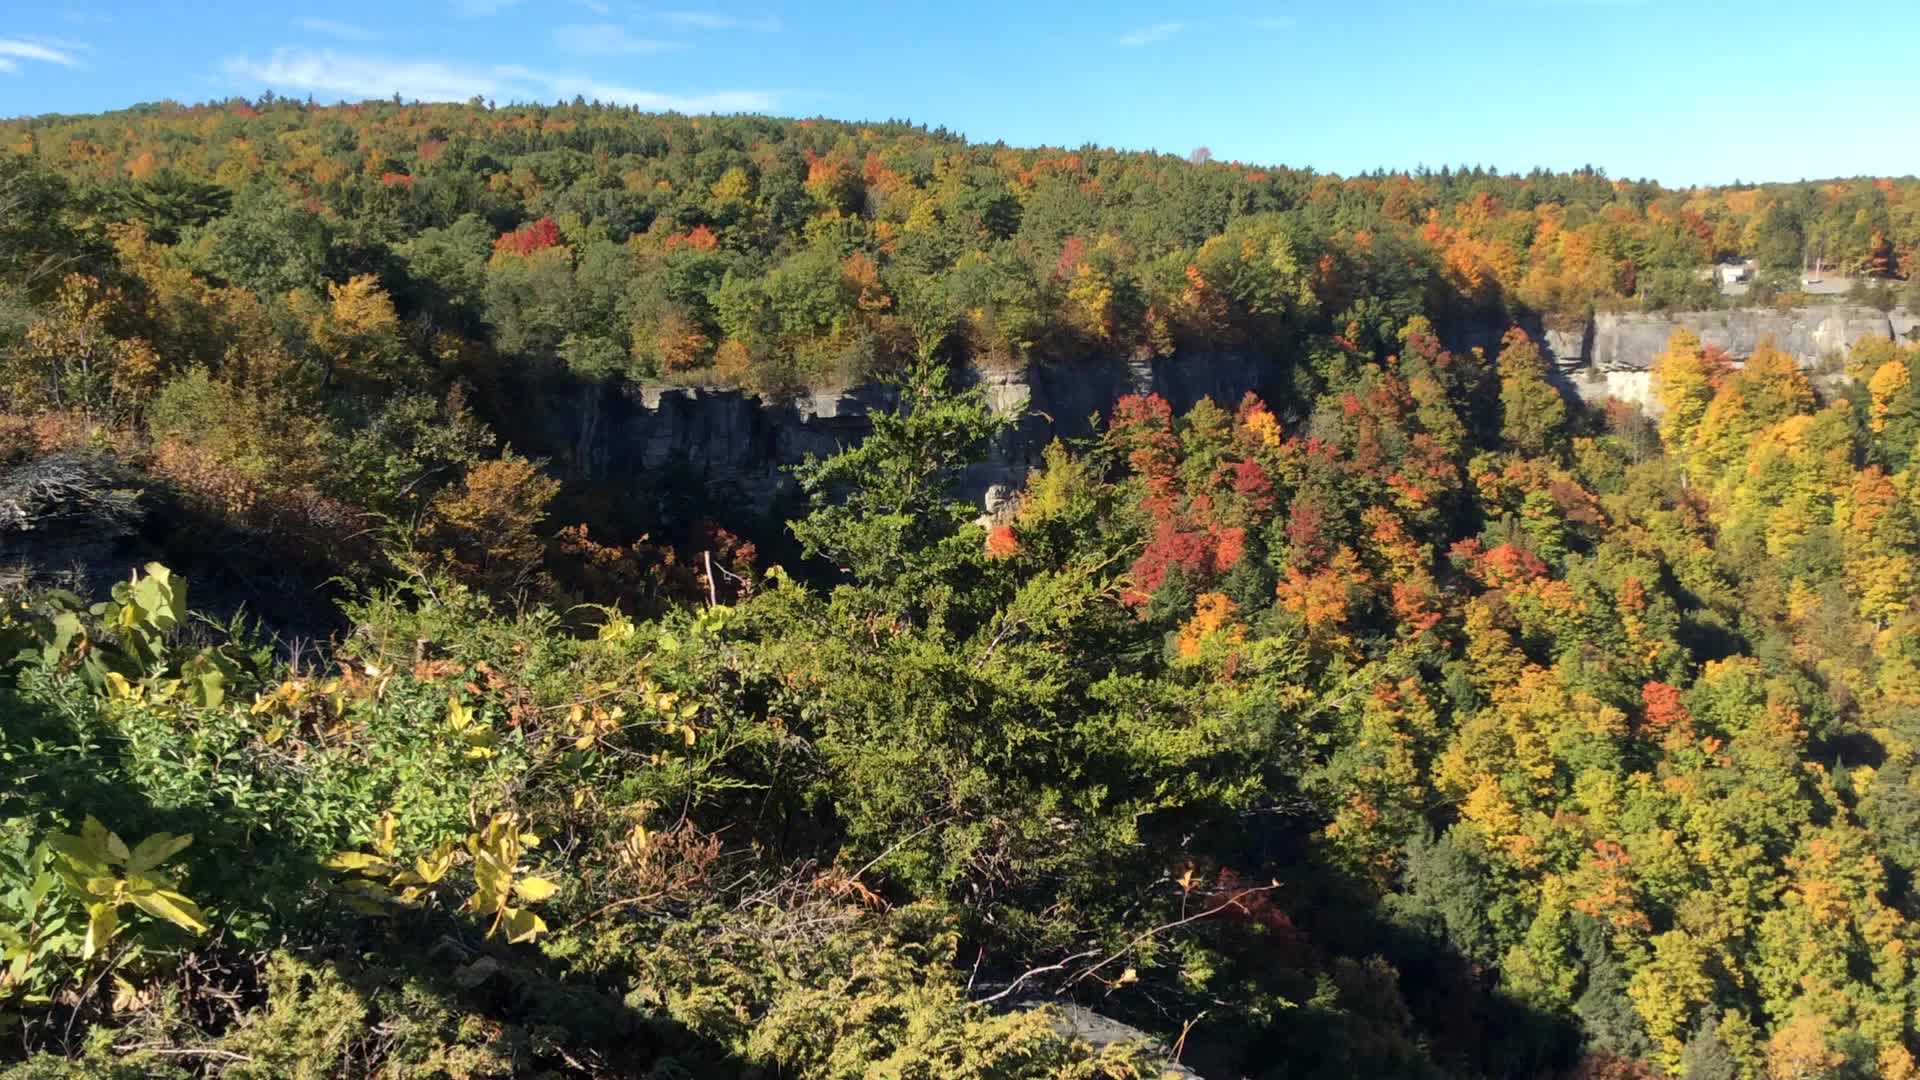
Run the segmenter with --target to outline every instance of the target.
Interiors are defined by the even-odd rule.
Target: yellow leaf
[[[547,929],[547,925],[537,914],[525,909],[508,909],[501,925],[506,934],[506,938],[509,943],[518,943],[532,940]]]
[[[451,867],[453,860],[453,850],[447,846],[437,850],[428,857],[416,860],[415,870],[424,885],[438,882]]]
[[[505,905],[512,886],[511,870],[489,854],[483,854],[476,861],[474,868],[476,892],[472,900],[473,908],[478,911],[496,910]]]
[[[89,924],[83,944],[82,960],[90,960],[110,943],[118,929],[118,919],[116,907],[109,903],[89,905]]]
[[[146,995],[117,972],[113,978],[115,989],[111,1007],[113,1011],[120,1012],[139,1008],[146,1003]]]
[[[557,885],[543,878],[528,876],[515,881],[513,888],[516,895],[525,902],[534,903],[546,900],[559,890]]]
[[[166,920],[195,933],[204,933],[209,929],[202,912],[194,902],[180,893],[164,890],[155,890],[150,892],[136,892],[129,897],[132,903],[149,914]]]
[[[387,860],[378,856],[359,852],[343,851],[334,854],[323,862],[323,865],[331,869],[349,872],[363,871],[384,872],[391,867]]]
[[[165,832],[153,834],[141,841],[131,852],[127,864],[128,874],[140,874],[159,866],[176,854],[191,845],[193,838],[191,834],[178,836]]]

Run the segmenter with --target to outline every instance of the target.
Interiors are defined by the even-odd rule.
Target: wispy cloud
[[[405,98],[434,101],[455,101],[500,93],[502,81],[484,72],[463,70],[434,60],[396,60],[348,55],[328,49],[281,48],[265,58],[233,57],[222,65],[228,76],[278,90],[296,90],[359,99],[384,97],[396,93]]]
[[[52,39],[17,38],[0,38],[0,62],[5,62],[7,66],[0,70],[17,71],[21,60],[50,63],[70,67],[84,66],[73,54],[80,47],[73,43],[57,42]]]
[[[706,10],[674,10],[649,13],[641,17],[688,29],[713,31],[744,30],[760,32],[775,32],[781,29],[780,21],[774,16],[741,16]]]
[[[221,67],[230,80],[283,92],[295,91],[350,100],[366,100],[398,94],[403,98],[426,101],[461,101],[477,96],[501,100],[559,100],[576,96],[651,110],[694,113],[775,111],[785,96],[779,91],[744,89],[683,93],[645,89],[519,66],[469,67],[428,59],[403,59],[356,55],[328,49],[282,48],[261,59],[244,56],[229,58]]]
[[[371,32],[359,26],[331,19],[314,17],[297,17],[291,20],[293,25],[297,28],[346,40],[361,41],[369,40],[372,36]]]
[[[517,5],[521,0],[451,0],[451,5],[457,14],[472,17],[482,17],[494,15],[507,8]]]
[[[1140,47],[1159,42],[1174,36],[1184,29],[1184,24],[1176,21],[1168,21],[1137,28],[1120,36],[1115,42],[1122,47]]]
[[[623,27],[615,24],[593,24],[589,25],[568,25],[555,28],[552,35],[556,46],[565,51],[579,55],[591,56],[646,55],[681,47],[673,42],[636,37]]]
[[[64,22],[75,25],[102,25],[114,23],[113,15],[97,12],[88,12],[71,9],[67,9],[60,12],[60,17]]]
[[[580,0],[581,5],[594,14],[605,16],[611,14],[611,5],[601,0]]]
[[[1291,29],[1297,24],[1294,17],[1287,15],[1275,15],[1273,16],[1255,16],[1248,21],[1254,26],[1262,29],[1275,30]]]

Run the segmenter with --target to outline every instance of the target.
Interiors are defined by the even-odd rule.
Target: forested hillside
[[[1820,383],[1769,347],[1738,363],[1682,332],[1653,368],[1655,413],[1566,402],[1534,342],[1516,328],[1494,356],[1447,344],[1457,323],[1718,301],[1697,272],[1727,253],[1793,271],[1811,245],[1901,294],[1920,247],[1920,181],[1673,191],[1586,174],[1333,176],[1130,153],[984,147],[905,125],[657,116],[604,107],[308,106],[266,101],[0,123],[0,674],[0,1077],[1159,1077],[1172,1057],[1210,1077],[1915,1078],[1920,751],[1920,348],[1864,340]],[[901,394],[862,444],[797,470],[809,503],[779,537],[653,533],[606,490],[549,476],[537,446],[502,445],[529,386],[578,380],[715,382],[777,396],[803,386],[891,379]],[[1053,446],[1017,498],[985,519],[953,486],[1009,422],[968,379],[981,366],[1214,350],[1264,357],[1291,392],[1175,410],[1154,395],[1124,397],[1090,440]],[[1126,1021],[1159,1041],[1093,1046],[1062,1025],[1067,1004]]]

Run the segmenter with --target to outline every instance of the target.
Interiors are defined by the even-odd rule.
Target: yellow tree
[[[108,331],[108,316],[121,303],[118,289],[103,287],[96,279],[77,274],[66,277],[48,314],[29,322],[20,346],[0,354],[0,388],[20,406],[71,410],[95,419],[127,419],[136,414],[161,375],[160,358],[147,342],[137,337],[121,338]]]
[[[408,373],[410,354],[392,301],[374,275],[357,275],[344,284],[328,283],[326,304],[304,293],[295,293],[295,309],[304,312],[310,337],[330,379],[336,377],[361,385],[400,382]]]
[[[1657,356],[1651,368],[1654,395],[1662,410],[1659,425],[1661,438],[1669,454],[1684,458],[1714,395],[1713,373],[1704,358],[1701,342],[1697,335],[1683,328],[1676,328],[1669,339],[1666,350]]]
[[[1709,478],[1719,481],[1721,487],[1738,475],[1761,429],[1790,417],[1810,412],[1816,400],[1810,383],[1791,356],[1776,349],[1770,341],[1763,341],[1742,370],[1723,380],[1693,432],[1689,466],[1696,479]]]
[[[1560,438],[1565,424],[1566,406],[1560,394],[1547,380],[1547,368],[1539,348],[1522,330],[1515,328],[1504,337],[1497,363],[1501,386],[1500,396],[1503,418],[1502,439],[1516,451],[1531,456],[1543,454]]]
[[[1916,523],[1906,489],[1910,488],[1910,472],[1891,477],[1875,465],[1859,472],[1851,488],[1834,508],[1835,526],[1841,532],[1845,573],[1850,592],[1861,605],[1861,614],[1883,628],[1909,604],[1915,591],[1917,565],[1915,555]]]
[[[1652,958],[1629,980],[1628,995],[1659,1048],[1658,1058],[1669,1072],[1677,1066],[1685,1046],[1684,1033],[1691,1022],[1711,999],[1714,983],[1708,972],[1709,950],[1684,930],[1672,930],[1654,937]]]
[[[1810,1012],[1801,1012],[1775,1030],[1767,1045],[1767,1075],[1770,1080],[1828,1080],[1846,1059],[1830,1047],[1827,1041],[1828,1023],[1824,1018]]]
[[[538,531],[546,516],[547,505],[558,492],[560,483],[544,475],[535,463],[509,452],[499,459],[477,463],[469,469],[461,484],[438,495],[430,505],[427,541],[435,550],[434,557],[473,583],[498,595],[531,585],[538,574],[545,548]]]

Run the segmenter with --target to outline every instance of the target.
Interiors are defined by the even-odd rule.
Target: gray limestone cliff
[[[1920,343],[1920,315],[1898,308],[1886,313],[1867,306],[1839,304],[1785,309],[1756,308],[1668,313],[1599,313],[1590,319],[1546,330],[1542,343],[1570,390],[1589,402],[1611,397],[1649,405],[1649,369],[1675,329],[1684,327],[1739,361],[1751,355],[1762,341],[1771,338],[1777,348],[1795,357],[1804,368],[1815,369],[1840,356],[1862,337]]]
[[[531,393],[511,435],[516,444],[548,456],[559,474],[630,501],[649,519],[670,525],[720,512],[732,519],[757,516],[774,523],[797,509],[798,491],[786,469],[812,455],[827,456],[865,437],[871,411],[892,407],[892,389],[876,384],[770,402],[738,391],[680,387],[630,387],[584,384],[566,390]],[[1179,412],[1207,397],[1230,409],[1249,391],[1280,404],[1289,390],[1289,366],[1282,357],[1213,352],[1146,361],[1109,360],[982,370],[970,376],[1012,425],[988,458],[965,477],[962,494],[990,511],[1021,485],[1051,439],[1084,436],[1127,393],[1159,393]],[[1549,319],[1527,328],[1539,338],[1568,391],[1592,403],[1611,397],[1647,404],[1650,367],[1675,327],[1686,327],[1741,360],[1767,337],[1812,369],[1865,335],[1920,342],[1920,315],[1849,305],[1823,307],[1656,313],[1601,313],[1589,319]],[[1505,326],[1491,324],[1460,328],[1454,347],[1495,347]]]
[[[884,384],[818,392],[771,402],[739,391],[683,387],[629,387],[583,384],[558,392],[529,393],[523,409],[506,427],[515,445],[546,456],[559,475],[639,503],[648,518],[672,525],[725,509],[730,517],[759,516],[773,522],[795,509],[799,493],[786,469],[811,455],[828,456],[866,436],[871,411],[892,407],[895,392]],[[962,480],[963,495],[989,510],[1018,488],[1052,439],[1083,437],[1095,430],[1090,418],[1107,416],[1118,399],[1129,393],[1159,393],[1179,412],[1207,397],[1230,409],[1249,391],[1272,397],[1286,391],[1288,365],[1276,358],[1221,353],[1142,361],[1100,361],[980,370],[969,376],[1011,425],[987,458]]]

